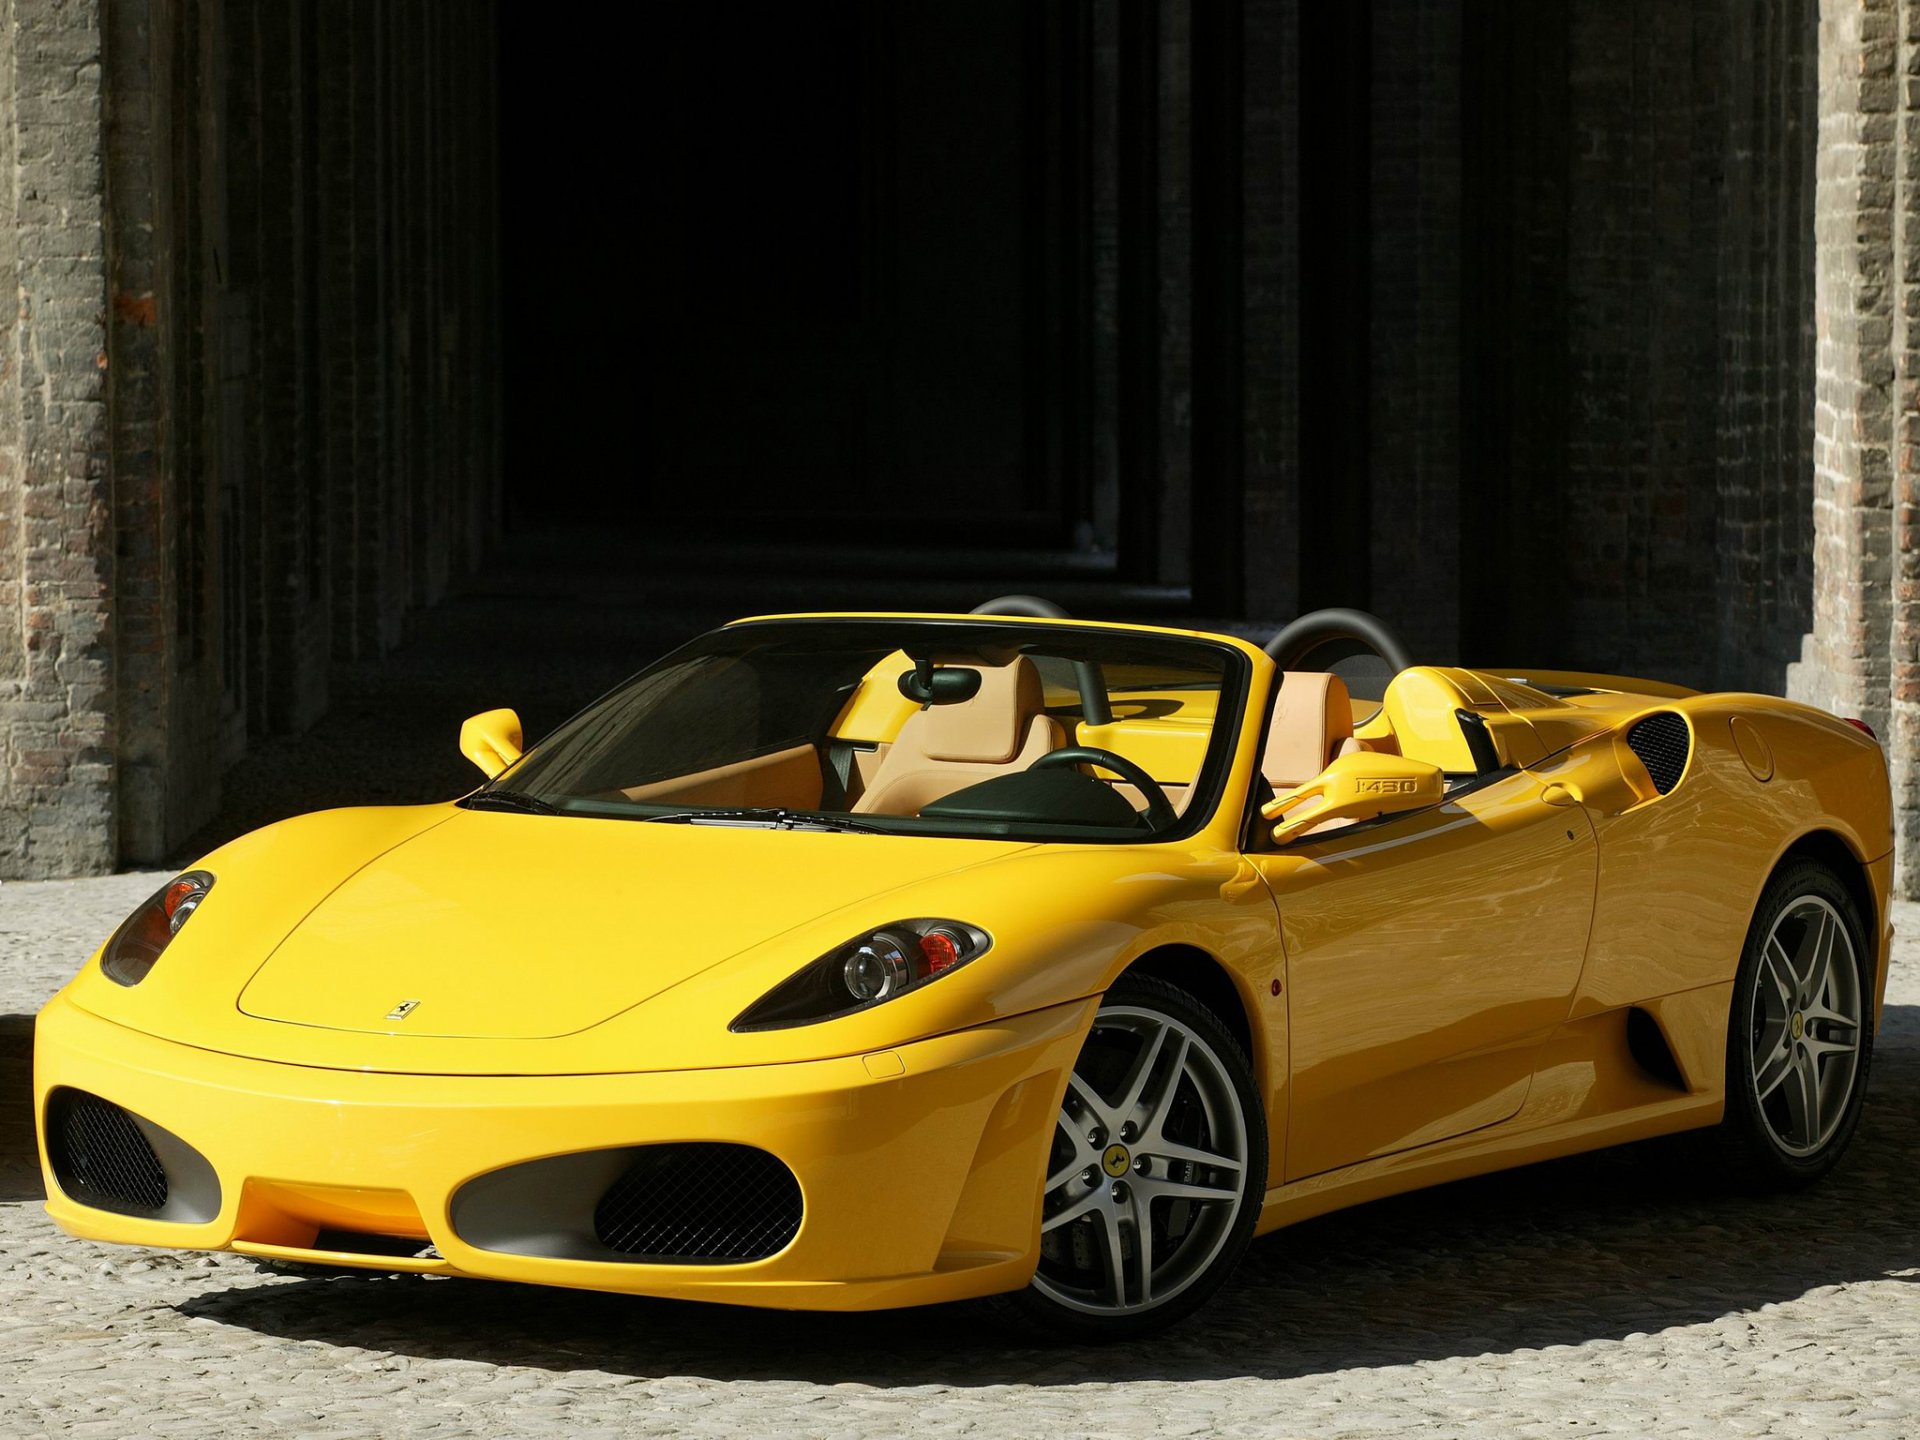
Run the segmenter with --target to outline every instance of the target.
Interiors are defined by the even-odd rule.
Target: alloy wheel
[[[1041,1258],[1033,1286],[1055,1302],[1088,1314],[1119,1315],[1152,1310],[1173,1300],[1200,1278],[1228,1243],[1249,1189],[1247,1121],[1238,1092],[1221,1057],[1199,1032],[1172,1016],[1139,1006],[1121,1005],[1101,1009],[1070,1079],[1059,1115],[1044,1189]]]
[[[1802,895],[1781,908],[1762,950],[1749,1013],[1749,1074],[1762,1120],[1779,1149],[1798,1158],[1814,1155],[1830,1140],[1846,1116],[1860,1065],[1863,999],[1859,965],[1850,931],[1832,904],[1818,895]]]

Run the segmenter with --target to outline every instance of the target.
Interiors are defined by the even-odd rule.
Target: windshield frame
[[[601,694],[526,750],[514,763],[457,802],[464,806],[490,793],[519,791],[515,776],[552,741],[567,734],[605,704],[658,671],[702,653],[714,653],[714,640],[769,629],[785,631],[856,626],[896,626],[921,632],[948,628],[978,635],[999,631],[1004,642],[1025,645],[1049,634],[1083,637],[1092,632],[1201,652],[1220,661],[1220,692],[1206,753],[1194,781],[1191,798],[1174,825],[1159,831],[1030,822],[977,821],[801,809],[784,812],[793,819],[820,818],[820,827],[769,823],[766,828],[836,829],[835,821],[848,820],[844,833],[881,833],[892,836],[1083,845],[1164,844],[1193,838],[1215,820],[1230,789],[1255,670],[1249,657],[1230,641],[1193,632],[1105,623],[1018,619],[1009,617],[847,613],[759,617],[734,622],[692,637]],[[568,818],[646,822],[688,811],[713,810],[716,818],[701,824],[738,824],[721,813],[738,807],[634,804],[632,811],[558,806],[554,814]]]

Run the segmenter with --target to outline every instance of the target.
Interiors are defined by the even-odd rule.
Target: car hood
[[[1085,998],[1102,990],[1126,957],[1160,944],[1205,942],[1227,955],[1277,953],[1273,902],[1236,853],[1168,846],[1031,844],[996,840],[723,828],[475,812],[446,805],[341,809],[294,818],[238,838],[196,862],[218,881],[147,978],[131,988],[108,979],[94,956],[59,998],[128,1030],[211,1054],[333,1070],[486,1079],[749,1067],[855,1056]],[[897,1003],[793,1028],[732,1032],[730,1020],[809,961],[873,926],[918,917],[949,917],[976,925],[994,939],[988,955]],[[229,1083],[267,1083],[262,1076],[233,1070]],[[403,1019],[386,1018],[406,1000],[419,1001]]]
[[[256,1019],[336,1030],[466,1038],[539,1039],[570,1035],[600,1023],[754,946],[889,891],[1026,848],[1014,843],[462,812],[405,840],[350,874],[299,921],[239,990],[238,1009]]]

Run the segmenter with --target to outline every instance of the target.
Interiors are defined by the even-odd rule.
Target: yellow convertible
[[[1800,1184],[1834,1164],[1858,1121],[1887,966],[1891,822],[1884,756],[1865,726],[1776,699],[1569,673],[1388,663],[1369,686],[1309,663],[1322,632],[1265,649],[1225,635],[1045,618],[816,614],[743,621],[695,639],[525,751],[511,710],[476,716],[460,740],[488,781],[448,804],[328,811],[270,826],[210,853],[134,913],[38,1017],[35,1087],[49,1213],[73,1235],[138,1245],[231,1250],[268,1261],[469,1276],[768,1306],[848,1311],[990,1296],[1055,1335],[1118,1336],[1160,1327],[1203,1303],[1256,1234],[1369,1198],[1603,1145],[1691,1129],[1749,1184]]]

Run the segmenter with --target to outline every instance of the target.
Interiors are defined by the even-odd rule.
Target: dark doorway
[[[582,520],[849,542],[937,536],[964,544],[1066,545],[1089,505],[1076,463],[1060,446],[1085,428],[1061,420],[1076,402],[1088,314],[1075,168],[1061,153],[1085,143],[1057,57],[1060,22],[1024,0],[934,0],[909,6],[809,2],[776,7],[738,3],[660,6],[649,13],[645,46],[592,48],[536,11],[507,8],[503,64],[509,516]]]

